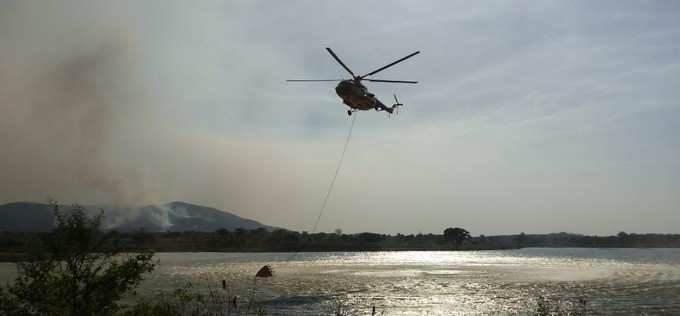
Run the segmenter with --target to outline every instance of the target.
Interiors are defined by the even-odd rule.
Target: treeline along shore
[[[364,233],[346,234],[338,231],[334,233],[316,233],[298,232],[282,229],[269,230],[262,228],[252,230],[240,229],[233,230],[221,229],[214,232],[116,232],[121,249],[132,252],[147,250],[158,252],[264,252],[329,251],[412,251],[425,250],[432,251],[509,249],[527,247],[598,247],[603,248],[626,247],[651,248],[656,247],[680,247],[680,234],[639,234],[622,232],[612,236],[593,236],[565,233],[541,234],[525,234],[490,236],[471,236],[466,230],[459,228],[450,228],[441,234],[392,234]],[[18,261],[23,254],[31,250],[31,240],[48,233],[32,233],[0,232],[0,261]]]

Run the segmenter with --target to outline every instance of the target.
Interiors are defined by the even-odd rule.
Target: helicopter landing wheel
[[[352,115],[352,111],[350,110],[348,110],[347,113],[350,117]]]

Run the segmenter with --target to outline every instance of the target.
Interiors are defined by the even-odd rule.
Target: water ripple
[[[161,266],[143,285],[147,292],[168,288],[190,282],[197,288],[216,288],[221,280],[226,280],[231,293],[253,293],[257,302],[269,310],[300,315],[323,313],[341,305],[366,311],[375,306],[391,315],[452,314],[470,315],[516,313],[534,309],[536,299],[541,296],[562,301],[567,307],[582,298],[588,301],[589,310],[605,313],[662,314],[680,314],[680,250],[590,249],[563,249],[526,249],[510,251],[444,252],[400,252],[306,253],[298,254],[292,262],[290,254],[230,254],[208,253],[180,254],[159,254]],[[258,280],[253,288],[253,275],[263,264],[272,264],[275,270],[275,278]]]

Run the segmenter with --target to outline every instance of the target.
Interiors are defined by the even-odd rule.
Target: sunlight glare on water
[[[182,286],[190,281],[195,289],[219,288],[221,280],[226,279],[230,292],[243,296],[251,292],[259,305],[271,311],[297,315],[306,314],[313,315],[329,311],[338,304],[345,304],[359,310],[367,310],[374,306],[390,315],[451,314],[485,314],[501,312],[520,312],[534,309],[536,299],[540,296],[558,299],[568,305],[582,298],[587,300],[590,309],[616,313],[631,311],[651,313],[665,313],[680,312],[680,250],[672,249],[643,250],[639,249],[570,249],[531,248],[511,251],[409,252],[263,253],[222,253],[158,254],[161,265],[142,287],[147,293]],[[271,264],[276,273],[273,278],[259,279],[253,289],[253,275],[263,264]]]

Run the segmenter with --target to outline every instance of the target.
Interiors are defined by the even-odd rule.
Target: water
[[[586,298],[589,310],[605,314],[645,314],[680,315],[680,249],[599,249],[577,248],[527,248],[522,250],[446,252],[368,252],[282,253],[159,253],[160,266],[142,284],[142,295],[184,286],[189,281],[196,290],[221,289],[221,280],[226,280],[230,291],[241,296],[253,296],[259,305],[270,311],[299,315],[316,315],[330,311],[340,305],[345,305],[365,313],[373,306],[389,315],[513,314],[534,309],[538,296],[560,299],[565,306]],[[254,274],[263,264],[270,264],[275,271],[275,277],[257,280],[254,287]],[[8,263],[0,267],[0,276],[13,274]]]

